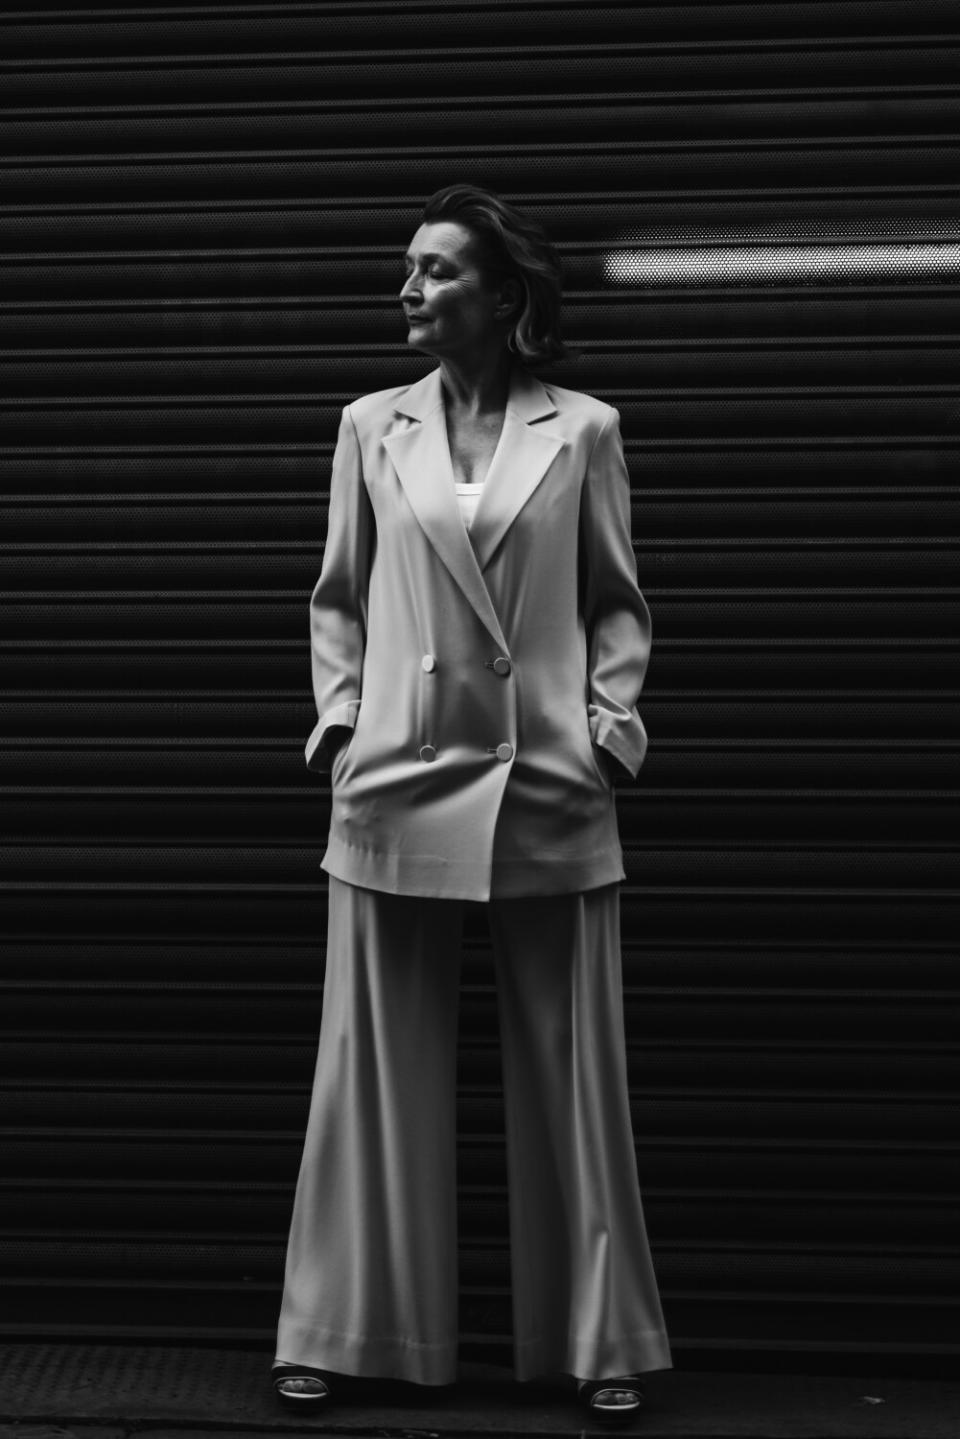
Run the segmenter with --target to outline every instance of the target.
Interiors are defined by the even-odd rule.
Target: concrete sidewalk
[[[214,1433],[256,1436],[322,1432],[396,1439],[438,1439],[442,1436],[566,1436],[612,1432],[594,1423],[574,1399],[572,1378],[519,1385],[507,1369],[461,1362],[459,1383],[439,1390],[370,1380],[311,1421],[289,1414],[275,1401],[269,1382],[270,1356],[260,1350],[108,1345],[9,1344],[3,1348],[0,1370],[0,1439],[122,1439],[147,1432],[154,1439],[194,1439]],[[708,1373],[671,1370],[648,1375],[648,1406],[634,1422],[611,1431],[654,1439],[869,1439],[960,1439],[960,1382],[783,1374]]]

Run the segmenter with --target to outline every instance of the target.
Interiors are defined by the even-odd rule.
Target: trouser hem
[[[513,1343],[515,1379],[520,1382],[558,1373],[569,1374],[578,1379],[596,1379],[672,1368],[673,1364],[668,1337],[664,1330],[641,1330],[612,1339],[597,1340],[570,1336],[565,1341],[539,1337]]]
[[[458,1375],[458,1346],[456,1341],[420,1342],[400,1337],[374,1337],[345,1333],[329,1329],[312,1329],[298,1338],[287,1337],[282,1345],[278,1345],[274,1362],[299,1363],[350,1376],[399,1379],[419,1384],[441,1386],[455,1383]]]

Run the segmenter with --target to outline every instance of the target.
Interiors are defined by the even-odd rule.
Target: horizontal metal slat
[[[951,29],[956,16],[947,0],[901,0],[867,8],[799,2],[788,6],[724,5],[721,12],[707,4],[657,6],[651,11],[621,4],[600,4],[595,7],[546,5],[519,8],[501,4],[454,5],[430,12],[430,32],[411,27],[409,8],[401,5],[352,12],[339,6],[330,14],[314,6],[253,9],[245,6],[154,11],[132,6],[130,16],[96,13],[14,11],[3,26],[4,48],[11,64],[31,59],[52,64],[81,57],[156,56],[261,56],[266,49],[290,53],[317,51],[332,56],[351,48],[371,49],[374,41],[388,53],[423,52],[424,43],[455,46],[454,54],[463,55],[467,46],[488,45],[493,35],[503,47],[552,44],[642,43],[644,47],[701,48],[747,41],[754,49],[792,40],[798,48],[832,36],[846,43],[871,38],[876,45],[904,44]]]
[[[816,136],[875,139],[878,133],[937,138],[957,129],[960,118],[960,91],[947,84],[927,83],[919,94],[902,86],[867,87],[859,75],[851,93],[817,87],[785,94],[768,71],[765,90],[723,94],[712,91],[653,99],[634,73],[618,95],[617,74],[604,75],[603,95],[556,91],[563,80],[546,66],[515,61],[548,94],[504,96],[498,105],[482,96],[483,76],[459,73],[462,87],[456,95],[435,96],[422,82],[436,79],[435,64],[418,62],[399,67],[405,99],[382,102],[382,70],[366,81],[375,99],[357,94],[365,86],[359,76],[342,104],[331,106],[328,92],[320,103],[229,105],[171,103],[157,113],[142,104],[113,106],[106,113],[75,106],[62,113],[48,106],[33,114],[25,108],[0,115],[0,140],[7,163],[139,151],[142,155],[236,150],[373,148],[392,143],[401,133],[408,147],[434,144],[441,125],[444,145],[531,143],[548,133],[552,143],[586,144],[624,139],[661,144],[722,138],[749,143],[777,137],[785,145]],[[959,48],[940,56],[940,66],[960,68]],[[327,67],[317,75],[325,90],[337,73]]]
[[[913,639],[821,642],[811,639],[782,644],[719,639],[659,640],[656,670],[644,700],[645,711],[658,722],[664,712],[671,727],[680,711],[673,698],[695,695],[709,685],[746,698],[778,691],[800,705],[808,702],[810,687],[818,685],[854,700],[881,689],[895,673],[928,715],[927,701],[942,686],[946,697],[960,689],[960,649],[956,643]],[[160,697],[182,684],[192,692],[215,686],[222,692],[264,690],[273,698],[285,690],[297,703],[304,692],[303,645],[293,640],[182,642],[115,640],[0,642],[0,658],[10,685],[52,696],[67,694],[74,705],[77,693],[94,687],[124,698],[143,688]],[[178,772],[188,784],[202,776],[206,784],[294,783],[293,759],[300,766],[305,738],[314,723],[307,708],[305,721],[266,731],[218,727],[215,738],[198,738],[178,751],[179,772],[154,727],[127,733],[123,748],[104,753],[93,729],[75,734],[48,720],[38,738],[0,710],[0,726],[9,744],[0,750],[0,773],[15,783],[45,783],[51,771],[36,768],[43,750],[81,783],[97,761],[124,783],[148,774],[153,782],[165,782]],[[703,728],[692,744],[667,736],[665,748],[656,733],[645,766],[675,760],[702,768],[695,781],[718,783],[716,766],[728,758],[734,784],[748,783],[737,767],[752,754],[761,767],[756,782],[765,784],[776,777],[779,755],[768,762],[750,738],[737,754],[730,745],[736,731]],[[905,734],[890,762],[901,767],[899,778],[890,769],[890,784],[899,789],[916,766],[918,754]],[[797,761],[814,781],[827,752],[806,744],[797,732]],[[953,743],[927,727],[934,749],[946,755]],[[826,770],[820,782],[830,788],[845,787]],[[709,753],[697,753],[709,736]],[[705,761],[715,772],[702,772]]]
[[[856,1374],[862,1374],[864,1358],[887,1369],[910,1355],[955,1356],[960,1348],[954,1306],[927,1298],[920,1308],[901,1295],[894,1309],[869,1297],[822,1296],[749,1292],[736,1288],[695,1296],[688,1290],[666,1291],[664,1305],[673,1348],[706,1354],[741,1350],[762,1355],[765,1349],[796,1356],[807,1367],[814,1354],[836,1364],[837,1356],[857,1356]],[[243,1287],[213,1282],[193,1290],[180,1283],[138,1279],[102,1281],[86,1278],[57,1289],[55,1334],[71,1338],[171,1339],[194,1344],[207,1339],[256,1340],[265,1347],[275,1338],[279,1287],[252,1283]],[[501,1366],[510,1366],[511,1326],[510,1300],[481,1291],[463,1295],[460,1312],[461,1348],[474,1353],[485,1343],[497,1349]],[[19,1339],[25,1334],[51,1335],[50,1321],[41,1317],[50,1305],[54,1279],[30,1278],[10,1290],[10,1303],[19,1317],[15,1329],[0,1324],[0,1331]]]
[[[345,354],[334,347],[304,346],[277,351],[264,347],[211,347],[206,353],[193,351],[153,354],[94,351],[82,356],[35,353],[0,356],[0,384],[7,399],[77,403],[90,399],[112,405],[127,398],[194,395],[262,395],[266,392],[325,391],[350,383],[360,392],[386,384],[412,384],[422,371],[422,360],[405,355],[398,343],[394,353]],[[832,404],[843,404],[845,386],[857,396],[874,387],[902,386],[902,406],[916,393],[924,403],[923,387],[951,386],[960,368],[960,337],[955,341],[860,346],[855,343],[813,344],[756,342],[733,348],[707,345],[642,354],[627,348],[601,348],[585,342],[561,374],[566,385],[586,392],[724,385],[732,398],[756,386],[761,396],[770,387],[811,385]]]
[[[749,1143],[742,1137],[713,1137],[641,1137],[635,1141],[641,1187],[675,1187],[805,1193],[833,1190],[886,1192],[896,1174],[896,1193],[923,1196],[960,1190],[960,1154],[956,1146],[913,1143],[907,1146],[869,1145],[848,1139],[792,1141],[774,1135]],[[7,1131],[2,1134],[9,1172],[37,1182],[72,1183],[80,1172],[96,1183],[168,1184],[172,1173],[183,1183],[282,1184],[292,1194],[302,1152],[302,1133],[241,1136],[182,1131],[178,1134],[65,1133]],[[504,1174],[504,1145],[487,1136],[458,1141],[458,1169],[465,1183],[488,1188],[491,1173]],[[485,1226],[505,1228],[507,1196],[504,1191],[483,1200],[486,1210],[476,1215],[477,1233]]]
[[[901,998],[913,988],[960,995],[960,974],[952,941],[940,946],[918,935],[907,945],[857,943],[832,946],[822,938],[814,945],[770,946],[751,940],[730,945],[703,940],[687,947],[672,939],[655,945],[648,936],[622,936],[622,966],[625,985],[642,993],[654,988],[679,994],[698,989],[778,993],[811,990],[840,994],[864,991]],[[4,935],[7,982],[49,985],[137,982],[174,988],[185,983],[253,993],[267,972],[272,982],[313,986],[323,982],[323,946],[315,934],[305,939],[191,935],[173,938],[140,933],[69,939]],[[489,948],[489,924],[481,906],[464,907],[460,982],[472,993],[491,993],[495,980]],[[288,1012],[283,1037],[262,1029],[257,1041],[276,1063],[282,1063],[293,1016]],[[778,1040],[772,1052],[789,1064],[791,1056],[809,1054],[825,1042],[820,1036],[806,1035],[798,1051]],[[699,1041],[695,1053],[723,1056],[730,1047],[721,1034]],[[221,1034],[208,1053],[222,1057],[232,1052],[231,1036]],[[0,1030],[0,1065],[16,1036]],[[862,1051],[863,1042],[847,1035],[842,1042],[851,1056]],[[934,1064],[944,1055],[924,1042]],[[695,1054],[684,1052],[683,1064],[695,1063]],[[51,1044],[65,1043],[65,1036],[49,1035]],[[886,1042],[877,1059],[891,1052]],[[152,1043],[140,1035],[136,1043]]]
[[[652,688],[644,698],[644,709],[654,722],[652,728],[665,739],[789,739],[799,746],[831,740],[931,741],[946,746],[955,744],[960,695],[951,691],[876,690],[872,693],[827,690],[813,697],[799,687],[766,693],[758,686],[718,693],[692,687],[676,695],[659,694]],[[180,694],[166,690],[145,694],[121,690],[99,694],[62,688],[51,693],[6,694],[0,707],[0,732],[6,740],[60,739],[66,730],[70,740],[150,741],[158,745],[187,739],[199,745],[206,739],[230,745],[249,737],[301,743],[317,718],[307,694],[309,676],[302,687],[287,694],[219,693],[200,688]]]
[[[720,1027],[729,1040],[748,1046],[777,1038],[797,1045],[808,1033],[841,1045],[845,1040],[873,1045],[929,1044],[943,1048],[954,1044],[960,994],[954,999],[942,991],[885,997],[864,989],[839,996],[798,992],[752,996],[720,991],[707,995],[691,992],[664,995],[645,989],[637,993],[628,990],[624,1000],[625,1024],[631,1043],[642,1047],[665,1035],[687,1045],[710,1041]],[[23,1036],[37,1030],[41,1039],[53,1028],[75,1045],[86,1035],[109,1044],[132,1042],[130,1035],[163,1037],[179,1046],[190,1036],[217,1040],[227,1026],[253,1044],[264,1025],[281,1034],[287,1017],[290,1041],[312,1046],[319,1031],[321,995],[265,997],[255,1001],[227,994],[150,994],[122,988],[115,993],[65,991],[62,995],[5,990],[6,1022]],[[497,1033],[496,1002],[492,996],[462,1004],[461,1022],[464,1038]],[[301,1011],[295,1023],[290,1020],[290,1005],[295,1003]]]
[[[449,50],[422,47],[404,54],[378,52],[273,55],[265,53],[246,61],[200,53],[192,60],[76,60],[66,65],[5,63],[0,69],[12,119],[56,122],[72,112],[103,117],[170,112],[200,115],[233,111],[246,116],[294,115],[305,110],[328,119],[353,111],[365,116],[406,109],[419,95],[422,111],[429,114],[467,104],[488,110],[549,105],[566,96],[573,108],[597,101],[635,100],[642,93],[650,110],[743,103],[748,97],[771,104],[809,100],[826,107],[877,94],[909,102],[950,90],[943,81],[958,50],[956,36],[945,35],[937,44],[908,43],[900,50],[896,69],[887,49],[867,40],[855,46],[764,47],[760,56],[750,46],[732,54],[730,47],[633,48],[629,45],[561,47],[544,43],[507,51],[497,47]],[[460,86],[450,94],[450,73],[456,73]]]
[[[895,1146],[905,1140],[948,1142],[955,1136],[957,1095],[937,1094],[868,1098],[855,1094],[820,1096],[773,1092],[758,1096],[751,1091],[663,1092],[646,1089],[631,1096],[632,1116],[637,1136],[697,1136],[721,1133],[732,1139],[764,1136],[839,1139],[847,1137]],[[47,1129],[53,1143],[59,1133],[76,1128],[133,1128],[146,1134],[153,1130],[231,1129],[241,1135],[251,1128],[266,1128],[282,1104],[285,1127],[306,1129],[311,1086],[278,1086],[264,1091],[195,1087],[179,1092],[136,1085],[123,1089],[103,1086],[65,1089],[3,1086],[0,1096],[3,1127]],[[501,1094],[467,1087],[457,1096],[457,1125],[466,1133],[501,1132],[505,1124]]]
[[[695,1232],[702,1239],[789,1243],[850,1242],[862,1246],[902,1244],[904,1233],[923,1233],[926,1246],[953,1247],[956,1194],[925,1200],[915,1196],[765,1194],[705,1189],[697,1194],[652,1190],[646,1185],[642,1199],[649,1230],[663,1243]],[[27,1181],[0,1185],[0,1229],[36,1232],[41,1225],[78,1234],[101,1230],[106,1213],[114,1236],[138,1230],[163,1229],[199,1240],[206,1234],[282,1234],[289,1221],[293,1198],[292,1186],[155,1184],[124,1185],[122,1181],[84,1186],[51,1180],[36,1186]],[[470,1187],[461,1185],[458,1200],[462,1255],[465,1243],[509,1232],[505,1172],[493,1170],[501,1194],[480,1199]],[[472,1253],[466,1249],[467,1263],[476,1262]]]
[[[849,442],[721,440],[687,445],[682,436],[661,442],[627,437],[624,448],[634,485],[634,504],[642,506],[644,523],[634,540],[642,553],[648,535],[666,540],[666,524],[679,533],[679,519],[691,514],[686,528],[723,539],[731,533],[775,533],[775,505],[785,505],[788,534],[827,534],[857,507],[861,517],[859,535],[951,535],[951,524],[941,524],[932,506],[956,502],[955,471],[960,458],[960,443],[945,435],[914,444],[889,438],[885,444],[865,436]],[[254,504],[260,517],[256,538],[278,534],[272,519],[280,515],[290,538],[322,538],[334,443],[328,439],[313,446],[284,445],[216,446],[120,446],[0,448],[0,513],[10,516],[9,533],[28,541],[47,537],[31,527],[61,512],[72,526],[67,533],[80,543],[100,520],[120,523],[120,543],[164,524],[163,534],[179,539],[195,538],[183,528],[195,516],[195,528],[205,534],[214,517],[222,538],[232,536],[231,516],[236,510],[242,524]],[[747,525],[741,503],[762,517],[754,526]],[[892,505],[908,507],[885,525]],[[273,476],[274,486],[264,491],[265,474]],[[131,536],[127,524],[141,525]],[[723,521],[729,504],[732,519]]]
[[[726,440],[761,442],[777,437],[781,444],[825,443],[868,437],[872,444],[914,443],[940,436],[950,440],[959,389],[953,385],[913,387],[902,385],[844,389],[808,387],[800,390],[777,387],[728,391],[690,386],[682,391],[663,391],[644,396],[612,389],[597,395],[619,409],[625,438],[655,437],[662,443],[673,437],[713,444]],[[47,401],[0,401],[0,444],[19,446],[100,443],[108,433],[114,444],[162,445],[175,432],[183,444],[320,442],[336,432],[343,406],[355,395],[277,394],[132,396],[119,405],[106,395],[83,402],[64,397]]]
[[[657,1036],[636,1032],[631,1024],[626,1034],[628,1082],[636,1095],[655,1086],[680,1092],[687,1086],[706,1090],[736,1087],[771,1094],[794,1088],[816,1094],[919,1096],[955,1091],[960,1085],[960,1053],[955,1046],[936,1044],[925,1035],[886,1036],[882,1048],[848,1031],[815,1041],[782,1037],[777,1045],[757,1034],[734,1035],[718,1050],[705,1037],[689,1042],[678,1032]],[[52,1026],[4,1035],[0,1072],[4,1086],[49,1085],[56,1096],[56,1085],[112,1087],[134,1083],[146,1088],[245,1084],[280,1090],[291,1085],[312,1083],[320,1023],[311,1034],[302,1029],[311,1013],[318,1019],[323,994],[310,992],[303,1020],[280,1031],[271,1044],[264,1037],[267,1021],[254,1033],[246,1022],[231,1045],[224,1044],[214,1023],[209,1033],[156,1033],[151,1037],[111,1033],[99,1025],[80,1035],[70,1028],[51,1034]],[[496,1086],[501,1082],[499,1040],[488,1040],[476,1020],[459,1041],[458,1074],[462,1084]],[[469,996],[460,994],[461,1017],[470,1011]],[[736,1012],[732,996],[721,1003],[724,1013]],[[642,988],[630,1012],[645,1002]],[[269,997],[265,989],[251,1004]],[[661,1000],[657,1011],[667,1014]],[[952,992],[944,1002],[954,1004]]]
[[[937,1299],[944,1307],[954,1307],[959,1259],[954,1252],[911,1253],[907,1247],[874,1255],[800,1245],[795,1250],[731,1244],[726,1248],[660,1245],[654,1240],[651,1245],[665,1299],[674,1290],[693,1288],[727,1292],[736,1289],[785,1307],[803,1295],[844,1304],[874,1295],[894,1307],[902,1294],[907,1303],[923,1298]],[[0,1239],[0,1262],[13,1281],[20,1277],[94,1280],[101,1285],[141,1278],[145,1285],[160,1284],[202,1291],[212,1284],[274,1287],[282,1278],[283,1246],[279,1243],[190,1243],[187,1238],[162,1242],[96,1239],[35,1241],[13,1235]],[[461,1276],[466,1286],[479,1281],[491,1299],[495,1293],[510,1306],[503,1254],[498,1265],[488,1267],[485,1281],[468,1271]]]
[[[789,530],[790,506],[781,501],[782,527],[776,534],[777,502],[730,501],[717,505],[731,532],[739,521],[744,531],[707,537],[709,508],[693,499],[677,509],[640,497],[634,509],[643,536],[636,549],[643,586],[655,581],[660,604],[671,594],[678,611],[690,592],[685,580],[696,580],[699,593],[740,599],[762,588],[785,597],[807,586],[813,595],[849,592],[864,608],[899,592],[905,606],[941,602],[948,609],[960,568],[960,494],[931,505],[905,494],[891,501],[881,497],[869,504],[869,524],[858,525],[870,497],[846,505],[846,534],[836,521],[841,503],[824,506],[800,500],[793,509],[801,529],[821,527],[821,534],[797,535]],[[72,598],[86,587],[93,598],[109,590],[130,605],[141,603],[144,590],[168,595],[171,603],[186,591],[207,595],[211,604],[230,591],[264,594],[269,600],[301,590],[307,615],[310,593],[321,570],[323,550],[315,534],[325,527],[325,514],[312,539],[305,523],[294,540],[271,537],[269,506],[236,506],[206,507],[210,538],[200,540],[202,507],[142,507],[131,516],[128,507],[92,505],[78,512],[98,525],[100,535],[83,542],[69,524],[77,509],[48,510],[45,515],[68,540],[30,544],[26,524],[18,527],[24,542],[0,549],[0,597],[35,596],[39,607],[55,606],[61,592]],[[249,538],[220,538],[218,533],[220,514],[230,527],[248,526]],[[677,517],[680,538],[664,537],[657,513]],[[957,538],[935,531],[936,515],[957,523]],[[173,519],[186,539],[181,544],[162,533]],[[140,538],[153,520],[161,534],[153,544]],[[39,503],[21,511],[28,517],[44,516]],[[16,518],[16,508],[3,506],[0,516]],[[929,534],[905,531],[910,520]],[[896,538],[889,538],[898,519],[902,527]],[[135,538],[122,539],[126,527]]]
[[[644,587],[649,603],[655,603],[665,637],[705,640],[714,635],[735,636],[740,642],[789,643],[832,631],[834,640],[887,641],[909,637],[948,645],[960,632],[960,589],[934,586],[912,590],[811,587],[807,593],[705,591],[687,596],[675,589],[661,593],[655,584]],[[201,589],[139,596],[123,590],[71,594],[69,606],[57,592],[5,595],[0,621],[0,639],[33,642],[43,639],[107,641],[137,636],[184,644],[192,640],[240,640],[303,636],[308,619],[309,593],[299,603],[267,590],[254,595]]]
[[[27,359],[31,350],[58,347],[64,359],[83,348],[98,360],[103,349],[135,345],[141,357],[163,359],[165,351],[215,340],[218,347],[255,345],[266,359],[272,346],[342,345],[346,354],[363,353],[363,345],[396,346],[403,333],[397,287],[347,300],[325,297],[302,284],[300,264],[316,265],[315,255],[294,258],[279,252],[270,266],[240,254],[232,264],[233,283],[245,283],[252,264],[271,269],[269,289],[283,269],[300,293],[275,301],[214,296],[225,272],[220,255],[210,255],[209,293],[189,305],[177,300],[122,300],[104,293],[101,303],[78,299],[94,273],[99,285],[104,267],[114,267],[118,293],[131,288],[134,275],[148,295],[159,273],[176,267],[166,251],[153,258],[103,256],[95,263],[51,264],[49,276],[40,267],[2,266],[0,276],[13,303],[0,304],[8,360]],[[960,322],[960,302],[955,287],[926,283],[877,284],[871,274],[853,288],[825,278],[820,286],[776,284],[766,295],[754,285],[677,287],[668,293],[627,288],[588,292],[565,286],[563,332],[571,344],[627,342],[640,360],[705,349],[707,358],[765,348],[834,354],[902,347],[909,353],[950,345]],[[23,275],[44,297],[31,307],[22,287]],[[205,257],[197,257],[183,274],[204,273]],[[58,285],[64,290],[62,304],[50,303]],[[366,268],[370,263],[356,257],[345,263]],[[599,249],[591,262],[597,269],[605,253]],[[417,377],[428,367],[421,357]],[[565,366],[554,367],[558,380]]]
[[[625,233],[613,231],[598,243],[558,246],[566,293],[573,303],[591,302],[590,314],[602,320],[617,300],[640,312],[631,335],[631,309],[622,314],[619,335],[646,353],[659,332],[679,347],[682,337],[705,338],[711,327],[724,344],[755,327],[775,336],[789,335],[788,321],[797,314],[802,336],[816,324],[843,329],[859,316],[868,344],[883,337],[878,316],[864,325],[865,297],[919,309],[957,281],[956,238],[859,242],[851,238],[826,239],[815,232],[802,240],[733,238],[688,245],[669,240],[659,243],[643,229]],[[271,342],[271,325],[283,320],[289,341],[338,342],[347,355],[367,341],[402,347],[405,338],[399,301],[408,231],[388,251],[362,245],[362,230],[340,252],[314,247],[255,249],[249,246],[153,254],[135,251],[4,258],[0,270],[6,296],[2,312],[13,321],[64,314],[74,322],[118,324],[136,314],[151,322],[160,342],[173,343],[176,325],[192,325],[197,339],[208,340],[215,320],[264,345]],[[930,345],[939,337],[951,342],[948,308],[928,333],[912,318],[911,331]],[[425,362],[410,355],[407,365]]]
[[[619,794],[621,834],[628,864],[666,882],[676,870],[698,865],[718,879],[725,841],[730,851],[731,883],[776,883],[793,868],[808,884],[823,884],[831,869],[840,885],[868,885],[899,870],[903,888],[914,887],[925,871],[930,888],[950,883],[955,864],[952,821],[957,792],[940,788],[900,793],[884,787],[887,749],[878,743],[871,765],[861,757],[860,766],[871,785],[858,792],[850,784],[832,794],[800,788],[785,745],[775,766],[767,757],[768,790],[754,784],[738,790],[690,786],[643,785]],[[91,765],[91,783],[67,793],[49,787],[10,801],[6,843],[0,847],[0,869],[6,882],[33,882],[63,876],[100,882],[111,863],[124,882],[145,874],[153,865],[166,882],[212,880],[236,870],[248,875],[259,862],[264,882],[307,878],[312,872],[316,845],[325,837],[327,793],[321,807],[309,778],[292,764],[286,796],[223,787],[217,796],[177,784],[152,794],[142,785],[122,788],[110,799],[98,794],[96,765]],[[938,776],[940,785],[960,757],[956,748]],[[803,861],[797,857],[798,840],[811,852]],[[749,767],[749,751],[740,763]]]
[[[156,789],[181,798],[185,787],[206,792],[205,819],[211,825],[219,807],[209,801],[212,790],[223,800],[218,812],[241,806],[276,829],[282,825],[303,838],[303,800],[288,797],[305,789],[312,809],[329,804],[329,785],[305,774],[302,741],[233,740],[189,746],[64,740],[32,744],[24,738],[8,745],[0,756],[0,783],[15,790],[17,803],[10,801],[11,831],[27,839],[56,806],[55,820],[64,835],[92,838],[112,813],[123,829],[130,821],[130,806],[103,796],[104,787],[137,791],[129,802],[149,803],[163,828],[177,823],[168,803],[157,803]],[[960,750],[956,744],[919,741],[832,742],[822,746],[781,740],[774,743],[713,737],[696,740],[654,739],[639,778],[620,782],[617,797],[626,842],[639,843],[646,824],[675,802],[684,807],[670,825],[669,835],[682,839],[688,828],[693,805],[714,807],[713,834],[722,819],[736,824],[744,839],[758,819],[758,802],[766,799],[767,821],[787,790],[820,800],[826,791],[849,807],[875,802],[877,789],[885,789],[890,805],[906,798],[908,811],[918,796],[957,790]],[[76,814],[84,804],[94,804],[90,824],[82,830]],[[857,833],[855,810],[848,821],[849,833]],[[716,815],[717,792],[725,804]],[[268,792],[280,789],[287,792],[278,799]],[[59,783],[48,783],[52,767]],[[635,798],[642,795],[643,815]]]
[[[739,587],[777,578],[782,585],[838,583],[928,585],[941,575],[946,585],[956,577],[955,552],[960,546],[960,497],[955,488],[918,485],[913,489],[850,487],[807,493],[798,485],[781,484],[766,493],[743,487],[669,494],[647,488],[643,463],[627,460],[637,482],[630,502],[637,556],[645,577],[665,578],[694,566],[701,582],[737,581]],[[98,590],[110,579],[115,587],[162,575],[185,588],[196,588],[205,577],[222,589],[230,574],[253,584],[302,581],[305,554],[312,566],[306,584],[315,582],[328,520],[328,506],[317,477],[317,493],[198,492],[191,497],[172,494],[98,496],[55,492],[56,478],[49,476],[47,493],[0,498],[0,522],[19,539],[0,548],[0,589],[50,589],[80,572],[95,577]]]
[[[896,52],[869,40],[853,45],[730,47],[582,46],[574,56],[569,47],[541,45],[507,51],[493,47],[448,53],[435,47],[414,52],[268,56],[249,61],[200,55],[193,60],[81,62],[66,66],[2,65],[6,124],[38,128],[76,115],[82,121],[147,121],[169,115],[176,133],[181,117],[202,124],[230,114],[249,124],[308,116],[328,119],[333,135],[350,111],[358,113],[357,136],[390,111],[409,116],[419,95],[423,115],[487,114],[492,120],[488,138],[498,138],[497,118],[507,109],[528,112],[566,102],[571,111],[643,104],[642,115],[664,114],[664,132],[689,127],[697,110],[718,112],[718,129],[754,133],[747,106],[768,116],[759,134],[789,131],[801,117],[815,131],[814,106],[840,130],[872,102],[890,130],[904,130],[938,98],[947,109],[957,94],[951,80],[960,51],[955,32],[934,45],[906,41]]]
[[[205,201],[162,197],[151,203],[130,198],[105,207],[78,198],[73,205],[42,203],[26,208],[8,204],[0,215],[0,254],[16,253],[19,261],[38,264],[80,258],[73,252],[102,253],[105,259],[161,250],[170,252],[277,250],[316,253],[330,247],[368,252],[371,247],[404,248],[419,222],[423,195],[368,195],[324,199],[251,197],[245,204],[210,196]],[[695,197],[639,194],[624,190],[593,193],[581,188],[563,196],[512,191],[503,194],[544,225],[562,253],[573,244],[589,251],[607,241],[676,247],[746,243],[874,243],[955,240],[960,220],[956,199],[921,194],[913,185],[904,197],[870,191],[770,197],[760,193],[727,198],[716,191]]]
[[[725,943],[840,943],[844,942],[913,943],[918,932],[939,945],[956,938],[957,890],[912,890],[890,886],[711,886],[698,884],[685,870],[673,886],[649,884],[643,854],[627,855],[627,880],[622,892],[623,928],[626,935],[646,934],[652,942],[694,942],[708,936]],[[326,919],[320,862],[322,843],[318,838],[315,876],[309,883],[265,882],[258,876],[244,882],[116,882],[106,885],[57,877],[33,883],[0,884],[7,932],[23,935],[94,937],[112,929],[136,933],[146,929],[158,935],[258,935],[272,939],[280,935],[301,940],[320,932]]]
[[[284,198],[318,192],[342,198],[399,189],[421,202],[455,172],[462,181],[482,184],[499,191],[521,188],[533,195],[577,190],[585,172],[599,190],[620,189],[694,192],[716,188],[742,192],[745,172],[756,190],[850,186],[850,175],[856,175],[858,188],[907,191],[921,187],[955,198],[960,149],[952,136],[919,141],[911,137],[885,136],[871,144],[825,136],[815,145],[777,142],[751,150],[739,143],[678,142],[642,149],[629,145],[566,146],[556,152],[547,144],[525,153],[521,146],[406,149],[342,152],[338,155],[256,151],[138,157],[128,153],[0,165],[8,204],[133,201],[176,194],[181,198]]]

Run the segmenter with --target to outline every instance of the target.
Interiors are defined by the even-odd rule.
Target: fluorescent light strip
[[[824,283],[837,281],[918,279],[955,280],[960,277],[960,243],[894,242],[857,244],[846,242],[838,244],[729,245],[615,250],[607,253],[603,265],[604,279],[613,284],[670,286],[711,285],[813,281]]]

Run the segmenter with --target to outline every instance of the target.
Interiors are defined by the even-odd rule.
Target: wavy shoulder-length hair
[[[529,368],[571,356],[560,335],[560,311],[562,291],[561,263],[543,228],[494,193],[478,186],[462,183],[444,187],[429,197],[423,208],[422,223],[449,221],[460,223],[472,232],[481,269],[494,282],[513,277],[520,283],[524,298],[507,340],[508,347]]]

